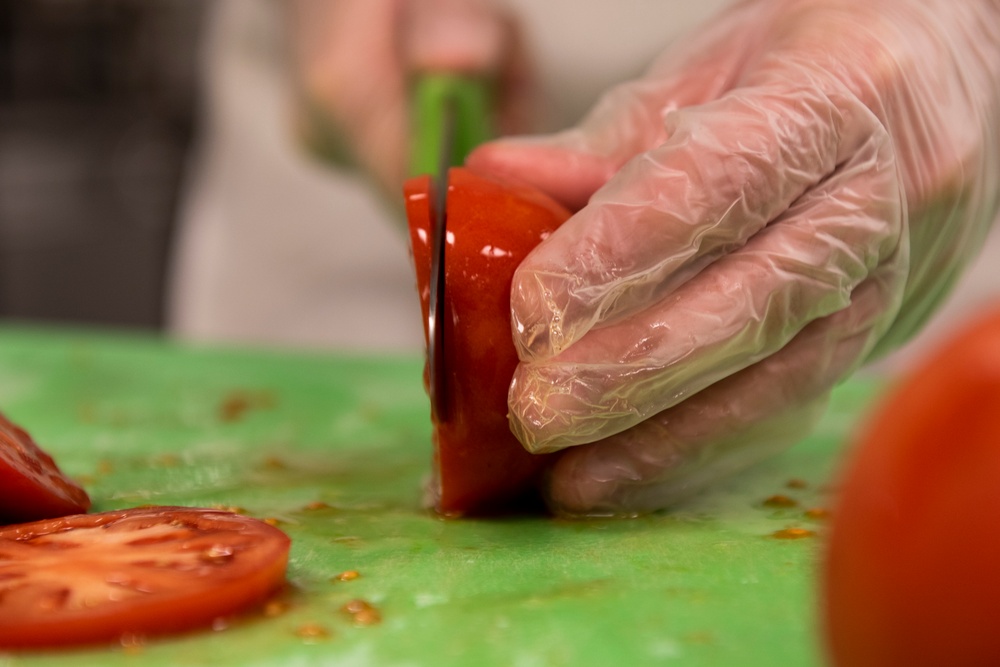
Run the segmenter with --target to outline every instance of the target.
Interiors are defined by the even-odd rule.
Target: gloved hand
[[[566,449],[551,475],[548,492],[552,507],[570,514],[622,514],[664,508],[718,478],[786,447],[809,431],[823,411],[831,388],[866,360],[903,342],[926,320],[978,248],[997,214],[1000,197],[1000,4],[994,0],[753,0],[736,5],[691,39],[664,54],[642,78],[607,93],[579,127],[554,136],[489,143],[470,156],[470,167],[526,180],[580,211],[529,256],[514,275],[512,303],[514,338],[522,359],[508,394],[512,428],[527,449],[536,453]]]
[[[299,129],[307,145],[327,158],[360,166],[393,202],[398,201],[409,159],[410,120],[410,78],[424,71],[470,73],[495,79],[499,130],[503,132],[528,131],[531,114],[532,86],[528,59],[514,19],[488,0],[295,0],[289,4],[293,72],[300,96]]]

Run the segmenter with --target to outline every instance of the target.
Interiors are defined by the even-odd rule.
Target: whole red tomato
[[[460,167],[450,171],[447,205],[448,240],[446,249],[444,306],[445,311],[444,348],[447,383],[447,417],[434,423],[436,509],[444,515],[457,515],[509,509],[533,496],[539,476],[552,457],[528,454],[510,431],[507,416],[507,393],[518,359],[511,332],[510,297],[513,272],[528,252],[570,216],[568,210],[532,188],[495,180]],[[416,274],[427,335],[431,250],[431,185],[428,177],[411,178],[404,190]]]
[[[856,444],[840,486],[823,571],[824,630],[833,663],[847,667],[1000,665],[1000,386],[1000,311],[1000,307],[970,323],[895,389],[881,405]]]

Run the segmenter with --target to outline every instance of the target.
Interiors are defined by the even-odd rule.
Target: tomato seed
[[[284,461],[277,457],[267,457],[263,462],[263,468],[271,470],[284,470],[288,468],[288,466]]]
[[[763,502],[764,506],[775,508],[783,508],[794,507],[798,505],[798,501],[785,495],[778,494],[766,498]]]
[[[329,509],[330,505],[322,501],[312,501],[304,506],[304,509],[312,511],[318,510]]]
[[[341,609],[352,616],[355,624],[360,625],[372,625],[381,622],[381,615],[377,609],[365,600],[359,599],[348,601]]]
[[[381,622],[381,615],[376,609],[370,609],[358,613],[354,615],[354,620],[356,624],[364,626],[373,625]]]
[[[789,528],[785,529],[779,530],[771,534],[772,538],[790,540],[806,538],[812,537],[816,535],[815,531],[801,528]]]
[[[230,561],[234,556],[234,550],[232,546],[226,545],[214,545],[207,550],[201,553],[199,557],[202,561],[214,564],[223,564]]]
[[[276,617],[282,615],[288,611],[291,605],[288,602],[280,600],[272,600],[267,602],[264,608],[263,612],[266,617]]]
[[[212,508],[221,511],[233,513],[242,515],[248,513],[246,509],[238,506],[226,505],[220,505],[213,505]]]
[[[299,627],[295,633],[298,637],[309,640],[322,640],[330,638],[330,633],[327,629],[320,625],[315,623],[308,623]]]

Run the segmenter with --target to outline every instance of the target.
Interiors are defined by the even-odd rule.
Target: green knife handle
[[[451,105],[454,110],[454,134],[449,162],[452,166],[461,165],[471,149],[494,137],[492,88],[484,78],[469,75],[446,73],[435,73],[420,76],[415,82],[413,94],[413,144],[411,149],[410,166],[411,175],[430,174],[435,177],[441,163],[440,153],[443,142],[446,109]]]

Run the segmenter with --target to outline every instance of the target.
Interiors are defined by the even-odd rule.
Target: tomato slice
[[[258,520],[225,511],[198,508],[152,507],[79,515],[11,526],[0,530],[0,649],[40,648],[116,641],[127,635],[145,636],[179,632],[212,625],[215,619],[230,616],[265,600],[282,586],[291,541],[282,531]]]
[[[537,479],[551,462],[551,456],[530,455],[510,432],[507,417],[507,393],[518,359],[511,332],[510,298],[513,273],[528,252],[570,216],[568,210],[535,189],[479,175],[462,167],[450,170],[447,204],[448,240],[445,265],[445,363],[447,379],[447,419],[434,424],[436,509],[445,516],[502,511],[536,499]],[[430,178],[420,177],[407,181],[404,192],[418,287],[427,331],[431,252]]]
[[[822,574],[824,629],[833,664],[854,667],[882,665],[1000,665],[1000,634],[995,627],[1000,616],[1000,346],[1000,307],[970,323],[932,355],[889,395],[862,432],[846,465],[834,511]]]
[[[0,523],[30,521],[84,512],[90,508],[91,501],[84,489],[62,473],[52,458],[40,448],[26,431],[8,420],[4,415],[0,414]]]

